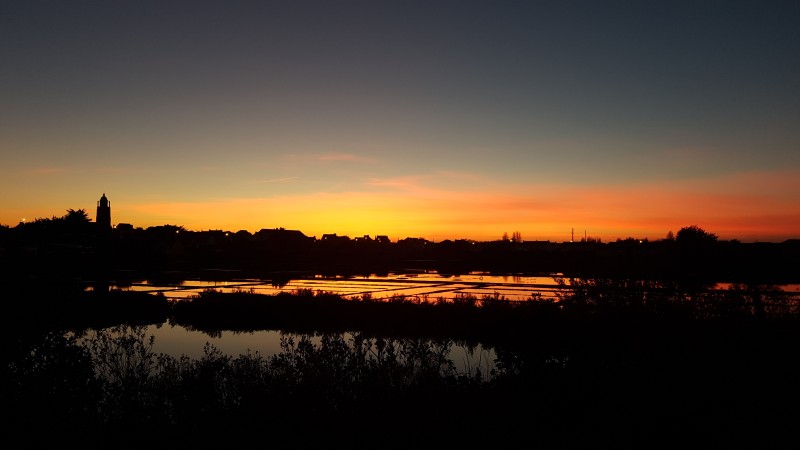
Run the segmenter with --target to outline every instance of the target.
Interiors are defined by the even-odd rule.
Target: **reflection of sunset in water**
[[[187,280],[175,283],[159,283],[146,280],[119,288],[126,290],[156,293],[162,293],[167,299],[178,300],[187,299],[209,289],[225,293],[241,291],[270,295],[303,291],[331,293],[354,299],[368,298],[378,300],[400,297],[422,301],[449,300],[465,296],[473,296],[480,299],[486,296],[501,298],[511,301],[523,301],[540,297],[546,299],[556,298],[558,289],[569,289],[569,279],[564,279],[565,285],[558,287],[559,274],[551,276],[497,275],[479,272],[457,275],[439,274],[435,272],[414,272],[410,273],[391,273],[387,275],[378,275],[343,277],[330,277],[319,275],[304,278],[292,279],[284,283],[266,279],[234,279],[226,281],[196,280]],[[800,292],[800,284],[777,285],[781,291],[793,293]],[[733,284],[721,282],[711,286],[712,290],[728,290]]]
[[[162,353],[177,358],[184,356],[195,359],[203,358],[206,344],[218,350],[223,354],[235,357],[242,355],[258,355],[265,358],[269,358],[282,352],[281,340],[288,337],[299,341],[301,334],[289,333],[277,330],[239,331],[222,331],[213,336],[201,331],[193,330],[180,326],[165,323],[145,326],[144,336],[154,337],[154,353]],[[487,374],[494,369],[496,355],[494,350],[478,344],[469,346],[454,342],[449,349],[449,359],[454,363],[457,370],[481,368]],[[311,342],[318,346],[321,339],[319,335],[312,335]],[[343,333],[344,338],[350,343],[353,333]]]
[[[269,280],[255,280],[251,279],[224,281],[188,280],[177,285],[173,283],[169,285],[145,281],[131,284],[126,290],[162,293],[168,298],[178,300],[188,298],[210,288],[223,293],[242,291],[271,295],[283,292],[290,293],[300,290],[309,290],[313,292],[327,292],[341,295],[347,298],[361,298],[367,296],[377,300],[400,296],[422,300],[433,301],[440,299],[451,299],[461,296],[470,295],[480,298],[484,296],[497,296],[513,301],[529,300],[532,294],[537,293],[546,298],[553,297],[557,283],[555,277],[541,276],[492,275],[474,272],[469,274],[444,276],[436,273],[405,273],[351,277],[327,277],[319,276],[291,280],[281,285]]]

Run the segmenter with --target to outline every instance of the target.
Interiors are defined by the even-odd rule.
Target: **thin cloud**
[[[254,181],[254,183],[259,184],[266,183],[270,183],[287,181],[297,179],[300,177],[294,176],[292,177],[288,177],[278,178],[263,180]]]
[[[421,188],[422,184],[419,177],[408,176],[408,177],[378,178],[371,178],[365,183],[370,186],[394,188],[402,190],[416,190]]]
[[[433,173],[382,178],[372,178],[366,181],[366,185],[374,187],[406,192],[430,195],[434,196],[443,194],[448,195],[452,193],[467,193],[471,195],[489,190],[500,190],[505,186],[482,175],[470,172],[438,171]]]

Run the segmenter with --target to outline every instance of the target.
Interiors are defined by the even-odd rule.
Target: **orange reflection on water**
[[[552,298],[558,285],[555,278],[543,276],[527,276],[493,275],[476,272],[462,275],[444,275],[426,272],[383,275],[372,275],[364,277],[326,277],[318,275],[312,278],[293,279],[281,285],[275,284],[270,280],[238,280],[224,281],[188,280],[177,283],[160,283],[153,281],[145,281],[127,286],[122,289],[141,292],[160,293],[171,300],[182,300],[195,296],[204,290],[211,289],[224,293],[246,291],[261,294],[272,295],[283,292],[292,293],[300,290],[338,294],[346,298],[361,298],[368,297],[375,300],[403,297],[425,301],[450,300],[458,297],[471,295],[480,299],[485,296],[494,296],[513,301],[522,301],[530,299],[533,294],[540,294],[546,298]]]

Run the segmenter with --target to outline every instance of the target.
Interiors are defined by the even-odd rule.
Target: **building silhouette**
[[[102,196],[97,203],[96,220],[98,231],[103,232],[111,230],[111,209],[110,202],[106,196],[104,192]]]

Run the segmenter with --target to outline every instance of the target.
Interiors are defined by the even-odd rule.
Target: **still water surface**
[[[338,294],[346,298],[361,298],[368,296],[374,299],[388,298],[396,296],[417,298],[423,300],[451,299],[461,296],[499,296],[511,301],[522,301],[531,299],[532,295],[539,295],[543,298],[554,298],[560,289],[569,288],[569,284],[559,287],[558,281],[563,274],[537,275],[498,275],[480,272],[473,272],[461,275],[443,275],[431,270],[411,273],[390,273],[386,275],[370,275],[345,277],[316,275],[281,281],[266,279],[238,278],[232,277],[226,280],[192,279],[167,282],[152,280],[143,280],[114,288],[143,292],[160,293],[170,300],[184,300],[210,288],[224,293],[243,291],[272,295],[282,292],[290,293],[299,290],[306,290]],[[787,293],[800,294],[800,284],[787,284],[776,287]],[[708,287],[709,290],[726,290],[733,284],[726,282],[718,282]]]
[[[470,295],[480,298],[487,295],[500,296],[512,301],[522,301],[530,299],[534,295],[539,295],[543,298],[554,298],[559,290],[558,280],[561,274],[531,276],[527,275],[496,275],[478,272],[460,275],[444,275],[434,272],[421,271],[410,273],[392,273],[385,275],[372,275],[353,277],[330,277],[319,275],[298,278],[279,282],[267,279],[231,278],[225,281],[196,279],[167,282],[147,280],[113,287],[120,289],[163,294],[166,298],[177,301],[186,299],[208,289],[224,292],[245,291],[269,295],[300,290],[335,293],[347,298],[361,298],[368,296],[374,299],[388,298],[394,296],[413,297],[424,300],[451,299],[459,296]],[[224,353],[233,356],[256,352],[266,357],[279,353],[282,332],[278,330],[247,332],[224,331],[215,336],[166,323],[147,327],[146,334],[155,337],[155,351],[177,357],[184,355],[194,358],[202,358],[204,345],[209,344]],[[492,349],[471,348],[454,345],[450,356],[458,368],[488,365],[495,360]],[[800,284],[779,286],[784,292],[800,293]],[[727,289],[731,283],[718,283],[710,289]]]
[[[276,330],[266,330],[250,332],[223,331],[215,336],[166,323],[145,327],[144,334],[146,338],[154,337],[153,351],[158,354],[162,353],[177,358],[184,356],[194,359],[201,359],[204,355],[204,348],[209,345],[224,354],[235,358],[240,355],[255,355],[256,353],[265,358],[281,353],[281,337],[293,337],[296,342],[300,340],[301,334],[287,333]],[[453,343],[450,348],[449,359],[455,364],[455,368],[466,373],[473,372],[477,368],[487,375],[494,367],[495,353],[493,349],[484,348],[480,345],[470,346]],[[317,345],[320,340],[319,336],[307,335]],[[344,338],[347,342],[352,337],[352,333],[344,333]]]
[[[387,275],[371,275],[355,277],[328,277],[319,275],[278,282],[273,280],[253,279],[234,279],[219,281],[198,279],[169,283],[145,280],[122,287],[124,289],[164,294],[168,299],[178,300],[187,298],[207,289],[212,289],[222,292],[232,292],[241,290],[270,295],[282,292],[293,292],[299,290],[306,290],[335,293],[347,298],[360,298],[366,295],[376,299],[394,296],[414,297],[433,300],[441,298],[448,299],[464,295],[473,295],[480,298],[486,295],[500,295],[509,300],[521,301],[529,299],[533,293],[538,292],[544,297],[554,297],[557,285],[556,276],[527,276],[497,275],[475,272],[463,275],[442,275],[435,272],[421,272],[419,273],[391,273]]]
[[[533,293],[538,292],[544,297],[554,297],[558,285],[556,278],[559,274],[548,276],[528,276],[494,275],[478,272],[461,275],[443,275],[433,271],[350,277],[330,277],[318,275],[276,282],[268,279],[232,278],[224,280],[193,279],[167,282],[147,280],[121,285],[111,285],[116,289],[155,293],[161,293],[170,300],[182,301],[210,288],[223,293],[242,291],[271,295],[283,292],[291,293],[300,290],[335,293],[347,298],[362,298],[366,296],[378,299],[396,296],[413,297],[425,300],[450,299],[465,295],[473,295],[479,298],[485,295],[498,295],[510,300],[520,301],[529,299]],[[205,346],[209,344],[223,353],[235,357],[242,354],[258,352],[261,356],[268,357],[281,352],[281,336],[288,335],[279,330],[266,330],[250,332],[223,331],[215,336],[167,323],[148,326],[145,331],[146,336],[155,336],[153,351],[176,357],[187,356],[196,360],[203,356]],[[458,369],[467,371],[479,367],[486,373],[493,367],[495,357],[494,350],[480,347],[467,347],[456,343],[451,346],[450,358]]]

